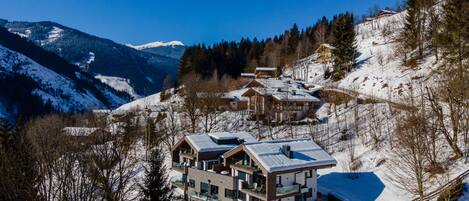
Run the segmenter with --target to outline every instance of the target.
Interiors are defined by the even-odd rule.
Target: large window
[[[208,194],[209,190],[209,185],[208,183],[200,182],[200,193],[203,194]]]
[[[218,197],[219,191],[219,190],[218,186],[212,185],[210,187],[210,195],[216,197]]]
[[[238,200],[246,201],[246,194],[240,191],[238,191]]]
[[[237,191],[235,190],[225,189],[225,197],[228,198],[234,199],[237,198]]]
[[[276,182],[277,186],[281,186],[282,184],[282,178],[279,174],[279,176],[277,176],[277,181]]]
[[[296,195],[295,197],[295,201],[305,201],[305,197],[304,199],[305,195],[303,194],[299,195]]]
[[[191,179],[189,179],[188,186],[192,188],[195,188],[195,180]]]
[[[238,172],[238,178],[244,181],[247,181],[247,176],[245,172],[239,171]]]

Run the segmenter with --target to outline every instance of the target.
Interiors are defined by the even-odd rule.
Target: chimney
[[[288,145],[282,145],[282,153],[289,158],[292,158],[292,154],[291,147]]]

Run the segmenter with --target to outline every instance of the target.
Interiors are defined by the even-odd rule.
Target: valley
[[[0,200],[91,200],[124,201],[138,200],[237,201],[349,201],[442,200],[463,201],[469,199],[469,17],[469,3],[462,0],[427,1],[408,0],[402,5],[372,9],[360,18],[348,11],[317,19],[316,23],[306,27],[295,24],[280,34],[265,38],[242,38],[237,41],[222,40],[213,44],[157,41],[140,45],[119,43],[49,21],[31,22],[0,20]]]

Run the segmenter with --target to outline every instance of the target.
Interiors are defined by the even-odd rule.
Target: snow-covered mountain
[[[0,26],[7,28],[9,31],[29,40],[40,46],[48,51],[53,52],[65,59],[70,63],[80,66],[81,70],[96,75],[110,76],[123,78],[128,80],[130,85],[135,93],[141,95],[148,93],[155,93],[161,90],[164,78],[168,75],[176,78],[178,63],[177,55],[181,54],[184,50],[183,46],[175,46],[180,43],[170,43],[174,46],[161,46],[164,50],[147,49],[143,51],[120,44],[107,39],[101,38],[52,22],[22,22],[0,20]]]
[[[113,108],[129,101],[129,97],[103,84],[89,74],[81,71],[78,67],[70,64],[61,58],[54,54],[46,51],[32,43],[27,41],[23,38],[9,32],[5,28],[0,28],[0,116],[4,116],[13,118],[18,115],[30,116],[52,111],[65,112],[72,112],[83,111],[96,108]]]
[[[172,58],[179,59],[182,55],[183,54],[185,49],[185,45],[180,41],[171,41],[167,42],[155,41],[157,42],[146,43],[148,44],[139,45],[125,44],[129,47],[139,50],[156,54],[161,55],[167,56]]]
[[[127,44],[127,46],[131,47],[138,50],[142,50],[150,48],[163,47],[165,47],[170,46],[174,48],[174,47],[179,46],[184,46],[184,44],[180,41],[171,41],[167,42],[155,41],[156,42],[152,42],[145,44],[141,45],[137,45],[135,46],[131,44]]]

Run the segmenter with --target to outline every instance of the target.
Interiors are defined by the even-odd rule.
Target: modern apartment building
[[[336,160],[323,150],[311,140],[307,139],[260,141],[255,140],[250,133],[242,132],[234,133],[226,132],[219,133],[195,134],[186,136],[178,142],[172,152],[173,168],[181,173],[180,179],[172,181],[173,185],[181,188],[184,192],[186,200],[255,201],[261,200],[268,201],[278,200],[285,201],[309,201],[316,200],[317,188],[317,178],[316,169],[327,168],[336,165]]]

